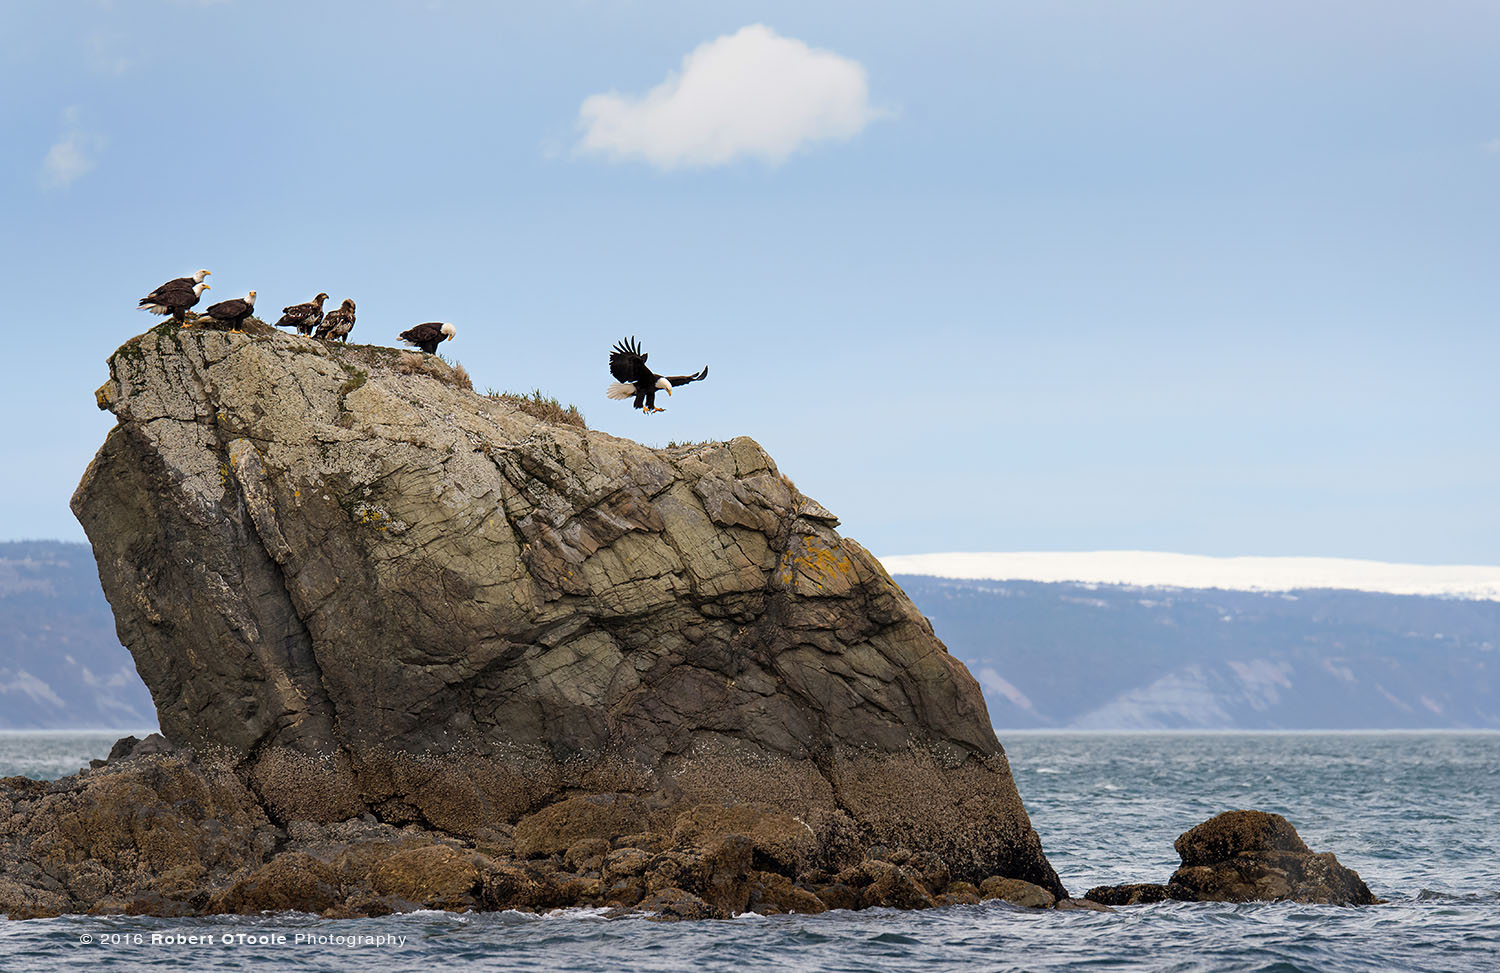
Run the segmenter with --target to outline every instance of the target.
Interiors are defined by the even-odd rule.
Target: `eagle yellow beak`
[[[665,390],[669,396],[672,394],[672,390],[670,388],[666,389]]]

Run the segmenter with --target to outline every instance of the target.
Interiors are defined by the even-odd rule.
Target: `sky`
[[[66,501],[113,421],[93,405],[112,350],[153,323],[135,302],[163,280],[208,267],[212,302],[257,290],[262,317],[323,292],[359,303],[353,340],[388,344],[413,323],[446,319],[459,329],[444,355],[465,365],[480,390],[543,391],[580,406],[591,427],[651,444],[751,435],[799,486],[843,518],[842,531],[882,556],[947,551],[1178,551],[1202,555],[1348,557],[1423,564],[1500,564],[1500,273],[1500,6],[1488,0],[1417,4],[1379,0],[744,3],[180,0],[0,2],[0,265],[9,345],[0,382],[0,539],[84,539]],[[712,371],[649,418],[604,398],[609,345],[634,334],[662,372]]]

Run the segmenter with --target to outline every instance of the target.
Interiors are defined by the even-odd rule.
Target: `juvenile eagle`
[[[212,272],[198,269],[193,276],[176,278],[161,285],[138,302],[138,308],[159,315],[172,315],[180,324],[183,320],[186,310],[196,305],[203,290],[212,289],[202,280]]]
[[[256,291],[250,290],[245,298],[235,298],[209,306],[203,314],[217,325],[226,325],[233,330],[238,330],[253,312],[256,295]]]
[[[452,340],[456,334],[456,329],[451,323],[427,322],[413,327],[398,335],[402,341],[429,354],[434,354],[438,345],[445,340]]]
[[[315,336],[320,339],[328,340],[337,339],[347,342],[347,337],[355,324],[355,301],[345,298],[339,308],[327,313],[322,322],[318,327]]]
[[[633,336],[629,341],[622,340],[615,345],[610,356],[609,365],[611,373],[618,381],[607,386],[606,393],[609,398],[617,400],[634,397],[633,408],[641,409],[645,414],[666,410],[654,406],[654,395],[659,388],[671,395],[674,388],[706,378],[708,366],[695,374],[665,377],[650,370],[646,363],[648,355],[642,351]]]
[[[328,294],[320,292],[312,301],[285,307],[281,319],[276,323],[276,327],[295,327],[299,334],[311,335],[324,318],[323,304],[328,298]]]

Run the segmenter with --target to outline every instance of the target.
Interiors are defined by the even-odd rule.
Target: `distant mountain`
[[[1217,557],[1141,551],[1098,551],[1094,552],[1032,552],[944,553],[882,557],[881,562],[890,573],[972,580],[1022,580],[1046,582],[1070,582],[1198,589],[1216,588],[1246,591],[1293,591],[1309,589],[1329,589],[1500,600],[1500,565],[1419,565],[1339,558],[1295,557]]]
[[[148,728],[156,726],[155,708],[127,650],[118,641],[111,612],[103,594],[91,550],[85,544],[53,542],[0,542],[0,729],[89,728]]]
[[[933,623],[937,633],[981,683],[996,727],[1151,729],[1500,728],[1500,602],[1341,590],[1245,591],[1030,581],[967,580],[896,574],[896,579]]]
[[[1238,565],[1207,565],[1179,556],[930,555],[925,563],[944,571],[1096,571],[1091,577],[1173,578],[1198,582],[1196,587],[920,576],[901,570],[914,559],[882,558],[958,659],[963,660],[984,688],[993,724],[1003,728],[1500,728],[1500,601],[1471,597],[1485,590],[1487,568],[1436,569],[1447,576],[1386,570],[1403,566],[1307,559],[1200,559]],[[56,542],[0,542],[0,728],[147,728],[155,725],[155,709],[127,651],[119,644],[88,545]],[[1315,568],[1317,580],[1402,587],[1420,583],[1471,594],[1468,599],[1352,590],[1229,590],[1296,583]]]

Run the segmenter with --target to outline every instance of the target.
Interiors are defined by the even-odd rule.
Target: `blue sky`
[[[1500,58],[1500,7],[1491,2],[712,3],[246,2],[44,2],[0,4],[0,276],[9,304],[0,447],[0,538],[82,538],[66,500],[111,422],[92,405],[110,351],[151,323],[134,302],[160,281],[207,266],[215,300],[257,289],[265,313],[323,292],[359,301],[355,340],[386,342],[420,320],[452,320],[461,333],[446,349],[486,389],[543,390],[580,405],[592,426],[649,443],[751,435],[876,554],[961,550],[1153,549],[1224,555],[1319,555],[1420,562],[1500,563],[1500,328]],[[609,344],[633,333],[664,371],[713,370],[649,419],[603,397]],[[725,51],[751,27],[832,71],[723,77],[684,65],[694,51]],[[650,92],[676,74],[710,92],[707,111],[650,115]],[[592,144],[584,104],[609,94],[628,143]],[[754,125],[791,125],[769,149]]]

